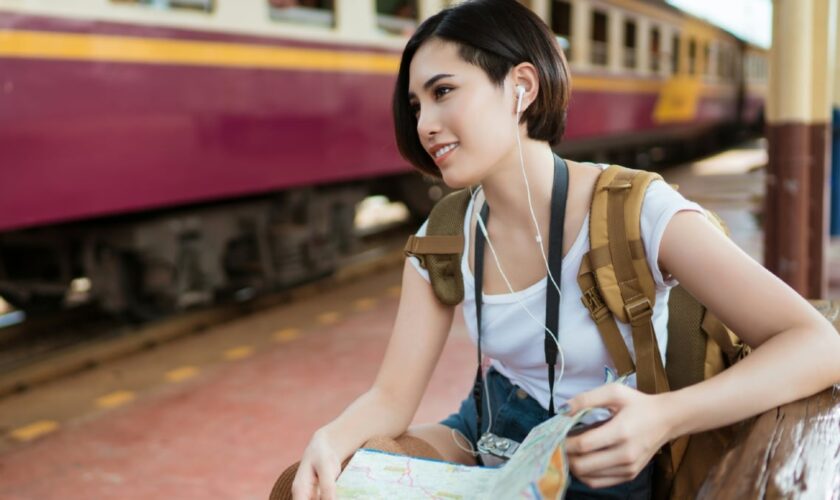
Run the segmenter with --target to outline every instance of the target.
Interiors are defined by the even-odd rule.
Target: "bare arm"
[[[675,215],[665,231],[660,249],[660,264],[674,275],[688,291],[704,304],[754,350],[748,357],[719,375],[701,383],[664,395],[674,412],[672,436],[676,436],[717,427],[738,421],[779,405],[811,395],[840,381],[840,337],[831,324],[804,299],[779,279],[753,260],[706,221],[703,215],[693,212],[682,212]]]
[[[400,303],[392,335],[379,371],[372,388],[357,399],[337,418],[321,430],[329,435],[341,457],[348,456],[370,438],[376,435],[397,436],[405,431],[413,418],[429,380],[439,358],[452,324],[454,308],[443,305],[437,300],[429,283],[406,261],[404,268]]]
[[[586,407],[601,406],[612,408],[616,415],[607,424],[566,440],[571,469],[584,483],[596,488],[614,485],[634,478],[662,445],[679,436],[731,424],[785,403],[808,396],[840,381],[840,335],[808,302],[747,255],[696,212],[679,212],[668,224],[660,246],[660,267],[669,270],[683,286],[755,350],[733,367],[703,382],[672,392],[651,396],[616,384],[609,384],[572,398],[569,403],[572,413]],[[680,342],[676,334],[668,342]]]

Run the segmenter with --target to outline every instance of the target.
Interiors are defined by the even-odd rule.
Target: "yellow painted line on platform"
[[[113,408],[127,403],[135,399],[135,393],[128,391],[116,391],[114,392],[97,398],[96,403],[99,408]]]
[[[171,382],[177,382],[191,378],[195,376],[199,371],[197,367],[191,366],[184,366],[168,371],[165,375],[166,379]]]
[[[251,356],[255,349],[251,346],[237,346],[239,347],[232,348],[225,351],[224,354],[225,359],[230,360],[237,360],[245,358]]]
[[[278,342],[282,343],[289,342],[298,338],[301,333],[299,329],[295,328],[288,328],[275,332],[272,337]]]
[[[331,325],[337,323],[341,317],[340,313],[332,311],[334,312],[327,312],[320,314],[317,318],[318,323],[322,325]]]
[[[387,294],[392,297],[399,297],[401,293],[401,286],[397,285],[398,286],[392,286],[387,289]]]
[[[41,436],[55,431],[59,426],[58,422],[50,420],[40,420],[25,426],[12,430],[9,435],[14,439],[18,441],[29,441]]]
[[[356,310],[361,311],[367,311],[374,308],[377,302],[376,299],[367,297],[366,298],[362,298],[355,301],[354,306]]]

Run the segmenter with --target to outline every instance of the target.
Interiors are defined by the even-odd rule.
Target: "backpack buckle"
[[[588,309],[592,318],[596,323],[600,323],[604,319],[610,314],[609,310],[602,299],[596,288],[593,287],[585,291],[582,295],[581,300],[586,308]]]
[[[650,301],[645,296],[641,296],[624,305],[624,310],[630,322],[634,323],[639,319],[649,318],[652,314],[652,307]]]

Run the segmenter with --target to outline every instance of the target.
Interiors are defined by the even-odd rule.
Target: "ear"
[[[511,87],[511,94],[513,98],[513,108],[515,113],[516,105],[516,86],[520,85],[526,89],[523,97],[521,108],[523,115],[530,105],[534,102],[539,92],[539,76],[536,67],[532,64],[528,62],[523,62],[511,69],[510,76],[512,84]]]

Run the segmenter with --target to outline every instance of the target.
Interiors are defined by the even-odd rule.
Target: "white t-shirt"
[[[483,310],[482,351],[498,371],[537,400],[544,408],[548,407],[549,395],[544,351],[546,286],[548,279],[544,277],[538,282],[514,293],[483,295]],[[580,393],[604,384],[606,367],[615,368],[598,330],[587,309],[580,301],[582,294],[576,279],[582,258],[590,249],[587,215],[575,240],[562,262],[561,293],[559,325],[559,341],[566,362],[562,379],[555,383],[555,406]],[[702,211],[701,206],[687,200],[665,182],[653,181],[646,191],[641,213],[641,235],[646,254],[656,285],[656,297],[653,314],[653,322],[659,350],[664,360],[668,338],[668,300],[671,287],[678,284],[672,277],[663,277],[657,263],[660,243],[666,226],[676,213],[683,210]],[[473,208],[471,200],[466,212],[464,226],[465,248],[461,263],[464,285],[463,313],[470,338],[476,343],[476,305],[474,297],[474,278],[468,263],[468,253],[470,232],[469,223]],[[630,325],[618,322],[619,329],[635,360]],[[420,266],[419,259],[413,257],[409,260],[422,276],[429,282],[428,272]],[[422,236],[426,234],[427,220],[415,234]],[[502,268],[508,276],[515,271],[513,267],[506,269],[503,261]],[[523,304],[540,323],[535,322],[524,309]],[[494,263],[488,247],[486,261]],[[635,377],[631,377],[630,385],[635,387]],[[556,374],[560,374],[559,357]]]

